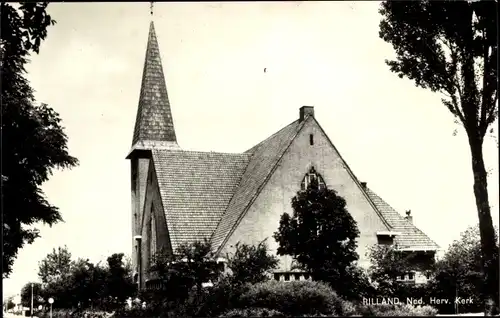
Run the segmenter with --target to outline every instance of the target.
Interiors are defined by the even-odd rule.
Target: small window
[[[411,280],[415,279],[414,278],[414,274],[413,273],[409,273],[408,275],[408,279]]]
[[[286,281],[290,281],[290,273],[289,275],[288,273],[284,275],[284,280]]]
[[[309,137],[310,145],[314,145],[314,138],[313,134],[310,134]]]
[[[301,280],[301,276],[303,275],[300,274],[295,274],[295,280],[300,281]]]
[[[280,279],[280,274],[276,273],[274,275],[274,280],[279,281]]]
[[[314,167],[311,167],[310,171],[306,174],[301,182],[301,190],[306,190],[314,180],[317,185],[319,190],[321,190],[326,189],[326,185],[321,175],[315,171]]]

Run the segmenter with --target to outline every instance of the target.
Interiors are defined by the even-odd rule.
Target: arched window
[[[157,249],[156,251],[157,245],[157,235],[155,217],[153,206],[151,208],[151,218],[149,224],[150,244],[150,261],[153,262],[156,255]]]
[[[301,183],[301,190],[305,190],[310,186],[314,179],[315,181],[316,179],[318,188],[321,190],[326,188],[326,185],[321,175],[315,171],[314,167],[311,167],[310,171],[305,175]]]

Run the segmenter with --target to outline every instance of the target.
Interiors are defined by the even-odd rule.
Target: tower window
[[[321,190],[326,188],[326,185],[321,175],[315,171],[314,167],[311,167],[310,171],[305,175],[301,183],[301,190],[305,190],[314,183],[317,187],[317,189]]]
[[[314,145],[314,138],[313,134],[310,134],[309,137],[310,145]]]

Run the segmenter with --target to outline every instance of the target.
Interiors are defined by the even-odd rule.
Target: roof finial
[[[150,13],[152,17],[153,15],[153,10],[154,2],[150,2]]]

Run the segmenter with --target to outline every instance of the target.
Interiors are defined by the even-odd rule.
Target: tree
[[[386,61],[389,68],[401,78],[405,77],[414,81],[417,86],[443,95],[442,103],[465,129],[471,153],[474,182],[473,188],[475,196],[480,228],[485,289],[490,291],[485,294],[488,314],[498,313],[498,285],[494,282],[498,271],[498,259],[495,259],[495,241],[487,188],[487,176],[482,150],[486,132],[498,117],[497,63],[498,55],[497,32],[497,21],[498,1],[452,1],[438,2],[428,1],[385,1],[381,4],[380,13],[383,17],[380,23],[380,37],[393,46],[396,54],[396,60]]]
[[[67,278],[71,272],[71,254],[66,246],[62,247],[58,247],[57,251],[54,247],[52,252],[47,255],[39,264],[39,270],[38,275],[42,282],[43,283],[48,283],[62,279]]]
[[[32,291],[33,293],[33,306],[34,310],[36,308],[43,303],[44,300],[42,296],[42,286],[40,283],[34,282],[30,282],[28,283],[27,283],[22,287],[20,297],[21,295],[21,302],[24,307],[31,307]]]
[[[220,270],[215,261],[215,256],[211,244],[207,239],[203,241],[196,241],[192,243],[187,243],[181,244],[173,255],[164,251],[160,251],[154,257],[150,272],[155,274],[164,284],[163,289],[166,293],[167,298],[183,300],[188,296],[190,290],[195,286],[199,295],[202,290],[202,284],[214,280],[220,275]]]
[[[13,302],[13,298],[12,296],[7,299],[5,304],[4,305],[6,308],[6,310],[9,310],[15,307],[15,303]]]
[[[72,273],[72,265],[71,254],[66,246],[62,247],[54,248],[43,260],[39,262],[39,267],[38,276],[42,283],[42,292],[44,300],[52,296],[56,301],[54,304],[55,308],[64,308],[72,303],[72,296],[70,292],[72,287],[71,275]]]
[[[124,253],[116,253],[107,258],[108,268],[108,274],[106,278],[106,292],[109,297],[117,301],[113,301],[113,305],[117,306],[121,306],[127,298],[132,296],[134,293],[136,288],[132,281],[131,275],[131,271],[126,260],[124,262]]]
[[[47,3],[22,3],[18,11],[9,4],[2,1],[0,10],[1,14],[1,40],[0,45],[2,86],[1,84],[2,116],[1,130],[2,134],[2,176],[1,174],[3,213],[3,278],[8,277],[19,249],[25,244],[31,244],[39,235],[39,231],[32,226],[38,222],[52,225],[62,220],[59,210],[47,201],[40,187],[49,178],[54,168],[71,168],[78,164],[77,159],[69,155],[67,149],[67,138],[61,126],[61,120],[56,112],[45,104],[36,105],[33,91],[25,77],[25,66],[32,51],[38,53],[41,42],[47,35],[47,27],[55,23],[46,12]]]
[[[99,263],[94,264],[87,259],[81,258],[71,263],[71,271],[68,281],[70,282],[66,291],[67,294],[71,296],[67,300],[66,306],[71,307],[77,307],[81,309],[90,308],[95,306],[100,307],[106,296],[106,281],[108,277],[108,270]]]
[[[307,189],[299,191],[292,201],[293,214],[284,213],[281,217],[278,231],[273,234],[279,246],[277,251],[278,255],[290,255],[303,268],[311,273],[314,279],[329,283],[340,294],[345,297],[352,287],[346,285],[354,283],[352,270],[358,258],[356,251],[357,244],[356,240],[359,234],[356,222],[347,211],[345,200],[334,191],[325,187],[318,187],[318,181],[314,178]]]
[[[457,308],[452,304],[439,306],[440,312],[450,314],[456,311],[461,312],[474,312],[482,309],[484,305],[482,301],[483,297],[482,256],[479,230],[479,226],[471,226],[462,233],[460,239],[455,241],[451,244],[443,258],[437,262],[433,278],[430,283],[430,289],[436,297],[454,299],[455,297],[472,298],[472,303],[461,305]],[[496,278],[497,285],[499,283],[498,276]],[[496,251],[498,251],[498,242]]]
[[[227,255],[229,269],[232,271],[232,278],[234,282],[255,284],[266,280],[270,271],[274,269],[278,266],[279,261],[277,257],[268,253],[268,247],[265,241],[261,241],[257,246],[237,243],[235,246],[236,249],[233,255]]]
[[[419,295],[424,296],[427,291],[426,285],[416,285],[396,280],[398,276],[403,276],[411,272],[420,272],[428,277],[432,274],[433,266],[433,259],[419,259],[419,255],[413,252],[406,252],[397,250],[397,246],[389,245],[377,245],[372,246],[369,253],[370,261],[369,276],[373,284],[376,288],[376,292],[378,296],[387,297],[398,297],[401,299],[408,297],[418,298]]]

